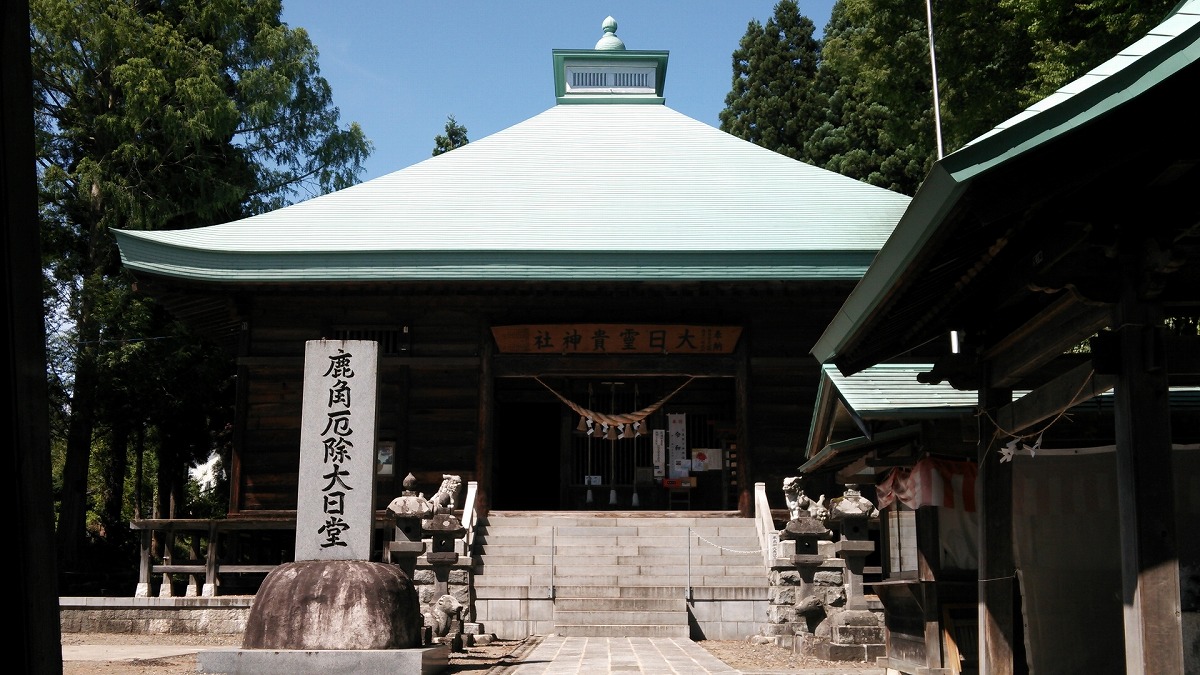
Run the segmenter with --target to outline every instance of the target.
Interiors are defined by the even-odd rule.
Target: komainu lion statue
[[[443,480],[438,490],[429,500],[431,510],[433,514],[453,513],[456,503],[456,496],[461,486],[461,478],[457,475],[443,474]]]
[[[461,620],[462,605],[453,595],[442,595],[430,609],[426,616],[428,623],[432,629],[433,636],[440,638],[447,636],[454,622]]]
[[[799,519],[804,514],[822,521],[828,518],[829,512],[825,499],[825,495],[821,495],[819,499],[813,502],[801,489],[801,477],[786,477],[783,482],[783,491],[791,520]]]

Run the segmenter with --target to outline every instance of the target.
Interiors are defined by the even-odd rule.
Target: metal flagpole
[[[931,0],[926,0],[928,38],[931,64],[934,114],[937,149],[937,156],[939,160],[943,158],[943,145],[940,120],[940,106],[933,31]]]

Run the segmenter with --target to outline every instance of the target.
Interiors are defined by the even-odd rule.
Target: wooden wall
[[[309,340],[371,335],[382,336],[379,439],[396,441],[396,475],[376,489],[380,509],[401,492],[401,481],[410,470],[418,479],[418,490],[431,494],[443,473],[458,473],[465,480],[487,480],[476,475],[479,450],[488,443],[490,429],[481,428],[481,398],[490,384],[483,381],[492,324],[607,322],[741,325],[744,330],[737,354],[716,365],[736,380],[738,429],[745,465],[744,489],[752,492],[753,482],[767,482],[769,494],[782,505],[782,492],[773,489],[802,462],[820,368],[808,352],[852,287],[852,283],[768,284],[497,284],[483,286],[271,287],[246,296],[240,304],[243,329],[239,360],[241,426],[236,443],[231,512],[295,509],[304,345]],[[701,362],[690,356],[641,355],[603,362],[602,367],[686,374]],[[545,361],[505,361],[535,377]],[[600,363],[562,359],[557,366],[590,369]]]

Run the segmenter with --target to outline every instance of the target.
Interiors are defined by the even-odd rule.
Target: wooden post
[[[979,560],[978,583],[979,615],[979,675],[1012,675],[1014,671],[1015,610],[1014,605],[1015,564],[1013,550],[1012,523],[1012,463],[1000,463],[999,449],[1005,441],[997,437],[997,429],[994,422],[995,411],[1012,401],[1012,389],[992,389],[986,379],[979,391],[979,407],[983,414],[979,418],[978,464],[979,496]]]
[[[1162,330],[1155,307],[1141,299],[1141,255],[1122,255],[1124,275],[1121,298],[1114,314],[1119,369],[1115,395],[1115,425],[1126,662],[1125,672],[1131,675],[1184,672],[1178,549],[1176,531],[1167,372]]]
[[[737,430],[738,463],[735,473],[738,482],[739,494],[737,509],[742,517],[754,516],[755,500],[748,481],[751,474],[749,469],[750,457],[750,404],[749,400],[750,378],[749,353],[743,342],[738,347],[736,353],[736,378],[735,382]]]
[[[202,592],[203,597],[213,597],[217,595],[218,586],[219,538],[217,519],[209,521],[208,530],[208,543],[205,562],[205,582]]]
[[[495,450],[494,432],[493,428],[495,403],[492,364],[495,351],[492,345],[491,335],[485,330],[482,335],[479,374],[478,429],[476,455],[476,480],[478,487],[478,500],[483,515],[489,511],[493,477],[493,454]]]
[[[946,668],[943,654],[940,597],[937,586],[941,571],[938,508],[933,506],[920,506],[914,513],[917,542],[917,576],[918,582],[913,592],[919,599],[925,627],[924,632],[926,661],[925,665],[932,670]]]
[[[139,598],[150,597],[152,557],[152,540],[153,532],[149,528],[139,532],[140,550],[140,555],[138,573],[138,581],[134,596]]]

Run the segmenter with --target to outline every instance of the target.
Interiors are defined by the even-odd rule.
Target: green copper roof
[[[619,80],[632,86],[608,96],[606,105],[558,105],[528,120],[454,150],[362,184],[239,221],[188,230],[116,233],[123,263],[134,272],[205,281],[440,280],[757,280],[856,279],[861,277],[909,203],[909,198],[776,154],[660,105],[638,104],[661,99],[667,53],[620,50],[555,50],[556,88],[573,103],[588,101],[604,93],[561,80],[570,67],[610,73],[641,64],[653,70],[653,80]]]
[[[932,385],[918,382],[917,375],[932,370],[933,364],[878,364],[852,376],[844,376],[832,365],[823,365],[823,386],[826,379],[835,388],[851,412],[867,417],[889,414],[901,414],[919,410],[930,411],[945,408],[970,409],[977,405],[978,395],[975,391],[961,391],[955,389],[948,383]]]

